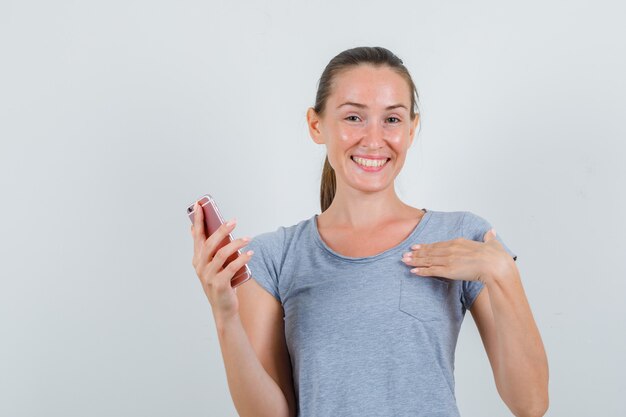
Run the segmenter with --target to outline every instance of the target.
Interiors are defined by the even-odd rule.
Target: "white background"
[[[431,2],[307,1],[0,1],[0,258],[0,416],[234,416],[210,307],[191,265],[192,245],[185,208],[203,193],[212,193],[226,217],[238,217],[237,236],[252,235],[293,224],[319,212],[319,183],[325,148],[310,140],[305,123],[306,108],[313,105],[318,78],[331,57],[353,46],[385,46],[403,59],[418,86],[423,124],[396,184],[402,200],[414,206],[446,211],[469,210],[486,218],[513,251],[549,356],[551,416],[623,416],[626,291],[624,199],[626,35],[623,6],[619,1]],[[455,389],[463,416],[510,416],[498,393],[476,328],[468,313],[457,348]]]

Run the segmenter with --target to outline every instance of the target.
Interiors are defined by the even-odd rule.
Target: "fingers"
[[[194,206],[194,217],[192,226],[191,231],[194,242],[194,265],[203,245],[206,240],[204,222],[204,213],[202,208],[197,200]]]
[[[444,256],[448,255],[452,253],[451,246],[447,244],[445,245],[431,244],[433,245],[424,245],[422,244],[420,249],[415,250],[407,252],[403,254],[403,258],[414,258],[432,256]]]
[[[435,265],[448,266],[453,258],[465,255],[470,250],[472,246],[480,243],[461,238],[456,239],[426,244],[413,245],[411,248],[415,250],[404,253],[402,260],[407,265],[422,267],[427,267]]]
[[[401,260],[407,265],[418,267],[444,266],[448,266],[450,261],[450,257],[445,256],[439,257],[430,256],[426,257],[412,257],[410,258],[406,257]]]
[[[470,247],[479,243],[474,241],[462,238],[457,238],[451,240],[432,243],[415,245],[411,246],[412,251],[403,254],[404,257],[431,256],[443,256],[450,255],[454,253],[462,253],[470,249]]]
[[[243,253],[237,257],[237,259],[229,263],[221,272],[217,274],[218,279],[224,279],[230,281],[235,276],[236,272],[246,264],[250,259],[255,252],[251,250]]]
[[[495,229],[492,228],[484,234],[483,238],[483,242],[487,242],[496,238],[496,233]]]
[[[236,239],[216,251],[214,256],[208,266],[210,273],[219,273],[225,271],[229,271],[233,268],[228,268],[233,262],[237,262],[242,256],[237,256],[237,250],[247,245],[250,240],[247,236],[239,239]],[[226,272],[227,276],[229,273],[231,279],[234,274],[243,264],[230,272]],[[226,262],[232,255],[236,255],[236,259],[231,259],[231,262],[225,267]]]
[[[219,228],[208,237],[202,244],[199,255],[203,262],[210,262],[215,256],[217,251],[221,246],[229,243],[229,235],[234,229],[236,225],[236,220],[233,219],[225,223],[221,224]]]
[[[195,233],[196,240],[202,240],[202,241],[206,240],[205,232],[204,227],[204,213],[202,208],[197,200],[194,206],[194,220],[193,224],[192,229]]]
[[[197,200],[193,209],[194,216],[191,231],[194,241],[194,253],[192,263],[197,271],[205,268],[211,261],[214,257],[216,252],[221,245],[225,245],[229,241],[228,236],[235,227],[235,219],[221,225],[217,230],[207,237],[205,229],[205,216],[203,208]],[[218,268],[221,268],[222,263]]]
[[[446,270],[444,267],[436,266],[431,266],[433,267],[419,268],[415,268],[410,271],[413,273],[419,276],[440,276],[442,277],[446,275]]]

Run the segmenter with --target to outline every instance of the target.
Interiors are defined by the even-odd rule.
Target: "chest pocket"
[[[419,277],[412,274],[409,276],[401,276],[399,310],[404,312],[422,321],[435,321],[444,319],[445,308],[445,304],[450,284],[444,280],[432,277]]]

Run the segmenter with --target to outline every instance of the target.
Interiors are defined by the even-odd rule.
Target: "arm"
[[[519,417],[539,417],[544,415],[548,407],[548,364],[543,344],[524,291],[518,269],[511,257],[506,264],[498,265],[497,269],[483,278],[485,286],[472,305],[470,311],[480,333],[494,376],[497,389],[501,397],[513,414]]]
[[[236,410],[241,417],[292,417],[296,415],[296,405],[291,373],[291,365],[284,337],[284,324],[281,304],[254,281],[251,279],[237,288],[237,297],[239,301],[239,314],[226,321],[216,320],[219,340],[226,371],[229,388]]]

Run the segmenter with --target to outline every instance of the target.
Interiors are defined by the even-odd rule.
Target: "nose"
[[[378,149],[383,147],[385,142],[384,134],[385,134],[384,130],[379,123],[373,122],[375,123],[368,123],[363,131],[363,135],[361,139],[361,144],[366,147],[370,149]]]

